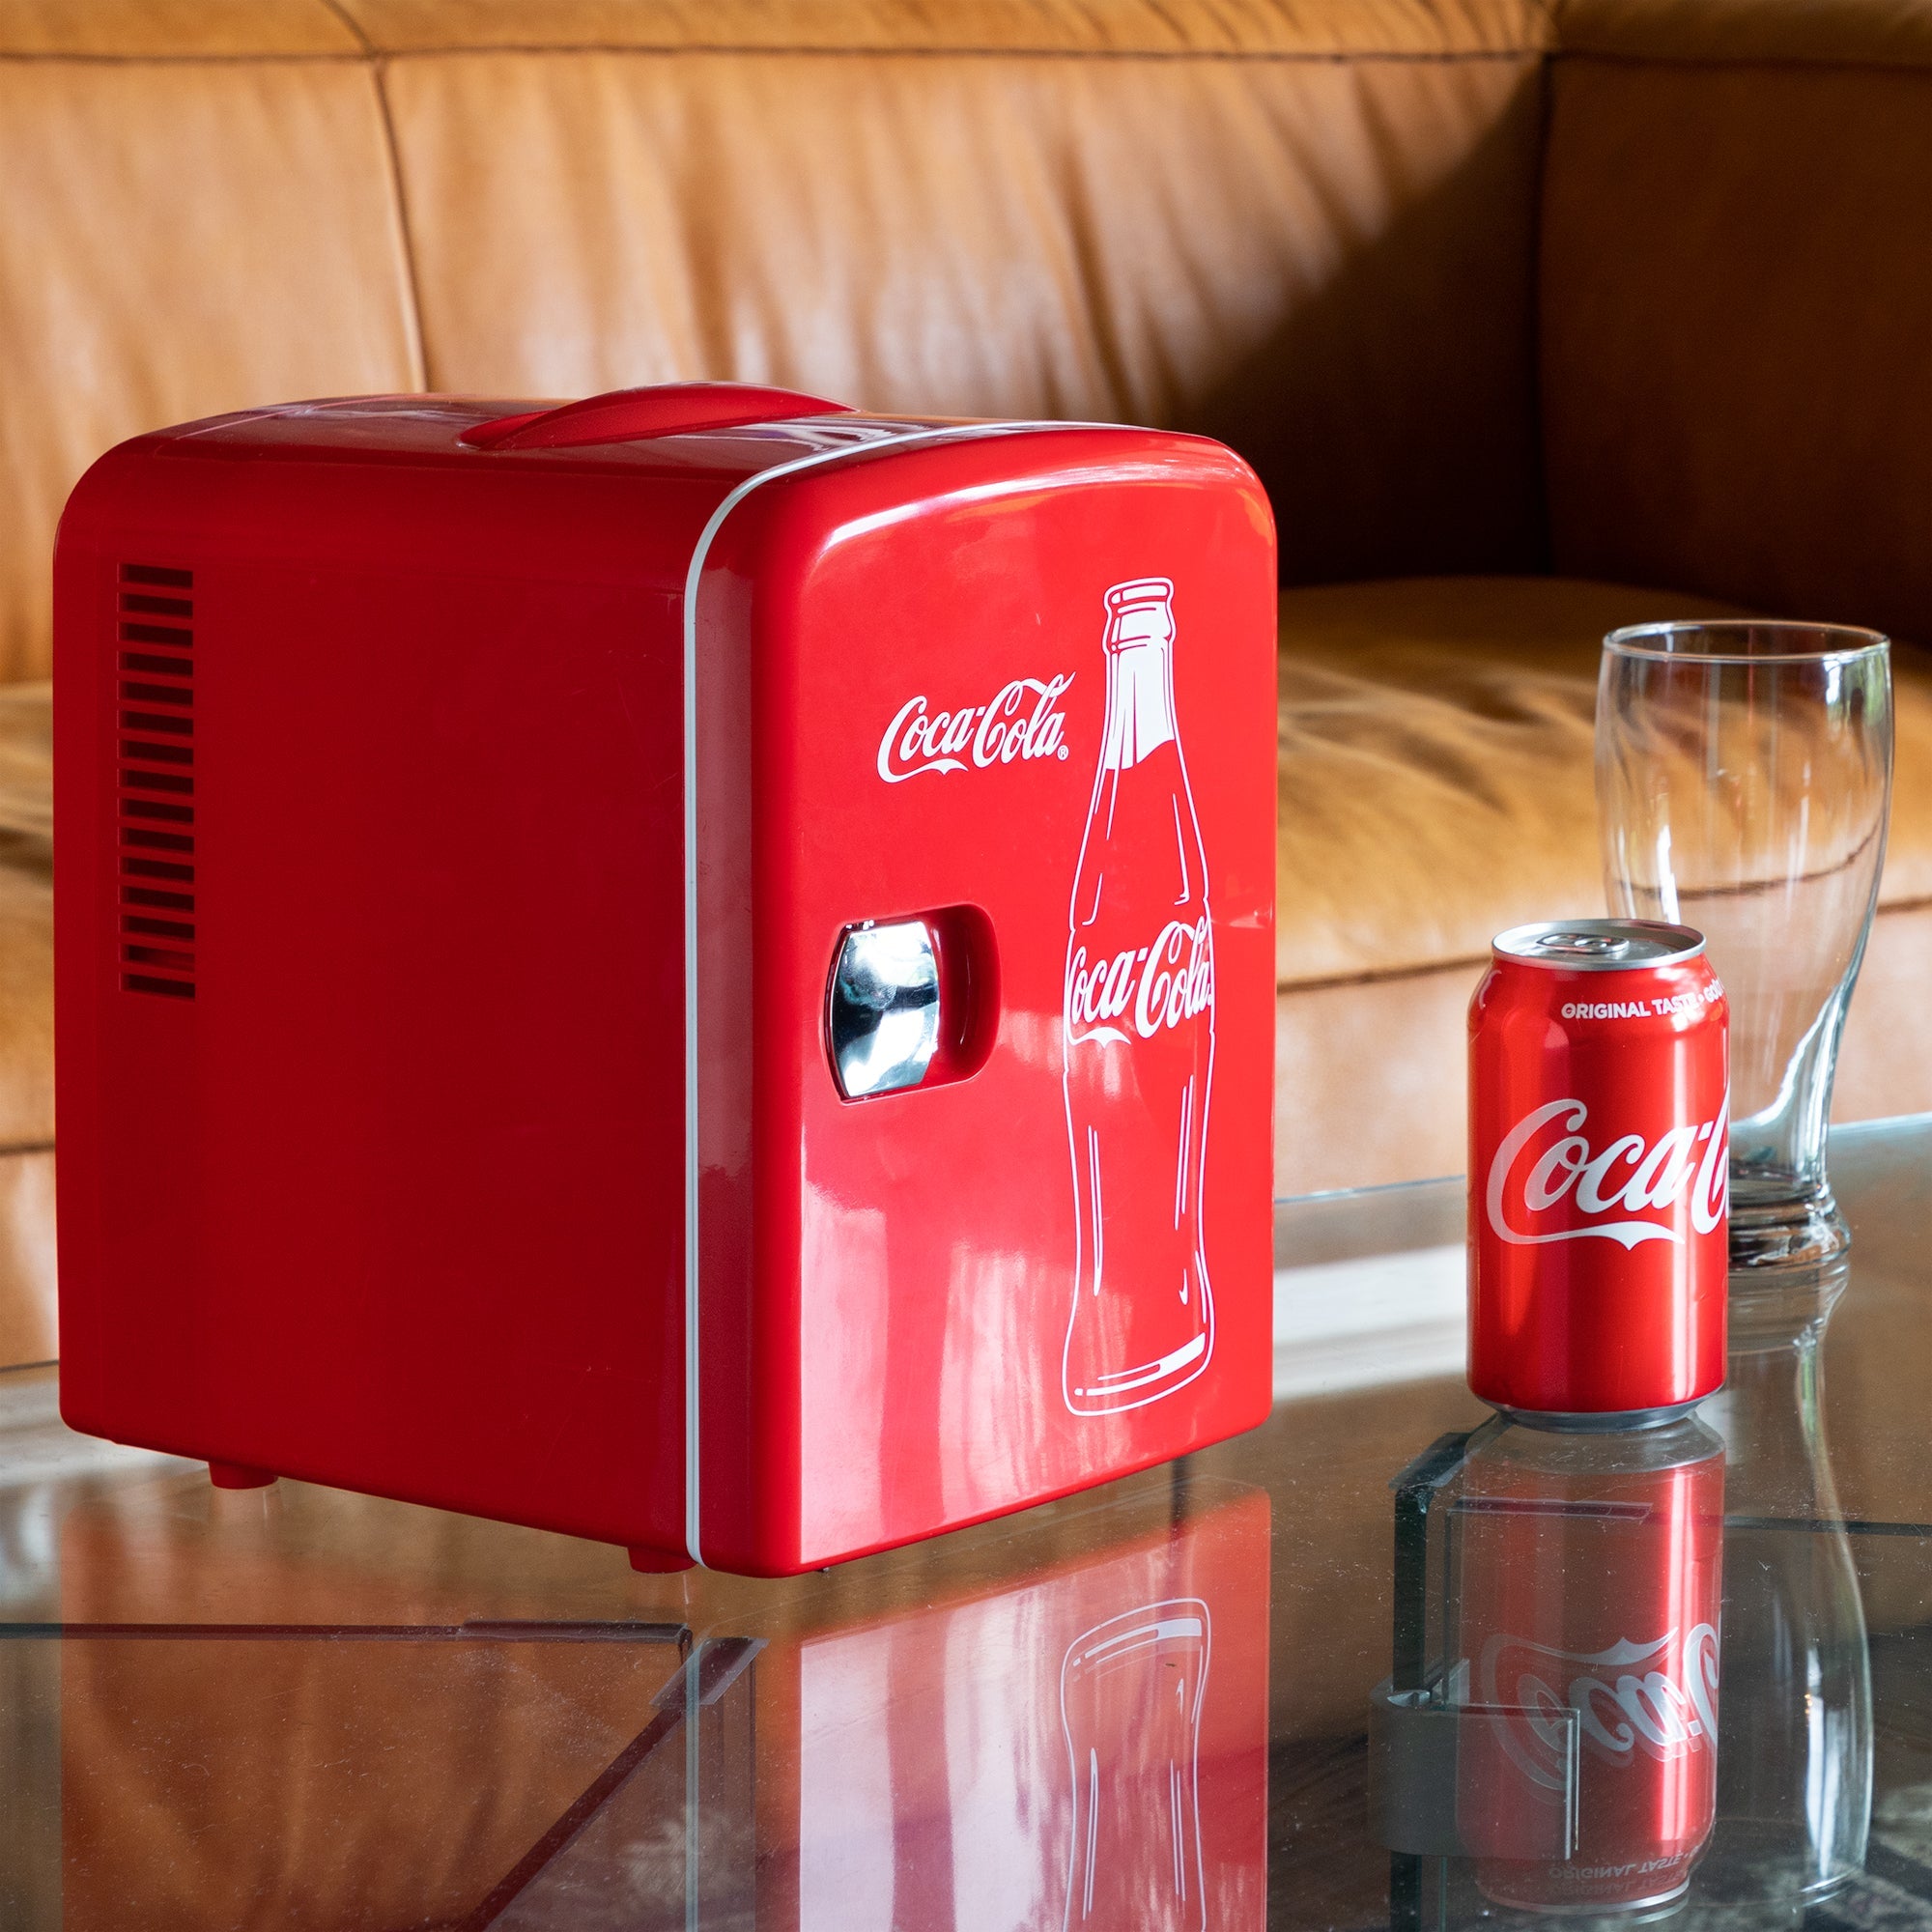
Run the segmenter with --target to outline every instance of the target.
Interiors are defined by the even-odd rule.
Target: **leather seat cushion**
[[[1280,597],[1277,979],[1283,989],[1394,975],[1481,960],[1494,932],[1530,919],[1601,912],[1604,901],[1595,822],[1592,743],[1597,661],[1605,630],[1660,616],[1721,615],[1726,607],[1680,594],[1554,578],[1410,580],[1293,589]],[[53,1142],[49,685],[0,686],[0,1149],[43,1147]],[[1892,823],[1881,898],[1890,908],[1932,901],[1932,655],[1898,646],[1894,661],[1897,745]]]
[[[1550,578],[1463,578],[1370,582],[1288,590],[1280,600],[1278,980],[1284,988],[1481,961],[1495,932],[1532,919],[1601,914],[1605,907],[1594,802],[1593,724],[1601,638],[1612,627],[1661,618],[1720,615],[1732,608],[1677,592]],[[1898,646],[1894,656],[1896,763],[1891,832],[1881,897],[1890,907],[1932,898],[1932,656]]]
[[[0,686],[0,1365],[50,1359],[58,1351],[55,1295],[53,1027],[50,686],[43,683]]]
[[[1364,1184],[1453,1171],[1463,1163],[1462,1011],[1492,933],[1527,919],[1602,910],[1591,753],[1596,672],[1604,632],[1662,615],[1718,615],[1723,607],[1673,593],[1551,579],[1435,579],[1292,589],[1280,598],[1278,1186],[1284,1191]],[[13,1243],[0,1258],[0,1358],[36,1359],[54,1351],[50,1160],[52,1099],[49,687],[42,685],[0,689],[0,1198]],[[1932,938],[1932,660],[1903,649],[1895,660],[1897,771],[1882,919],[1848,1032],[1840,1117],[1932,1106],[1932,987],[1920,966]]]
[[[54,1139],[52,972],[51,763],[51,686],[42,683],[0,686],[0,1152],[48,1147]]]

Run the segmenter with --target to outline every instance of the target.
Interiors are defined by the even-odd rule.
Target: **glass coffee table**
[[[1757,1297],[1740,1325],[1728,1389],[1675,1436],[1616,1444],[1498,1429],[1461,1383],[1461,1184],[1450,1180],[1278,1205],[1276,1409],[1250,1436],[1059,1504],[797,1580],[635,1576],[616,1549],[285,1482],[264,1492],[216,1492],[200,1466],[92,1443],[60,1428],[52,1369],[0,1376],[0,1924],[11,1928],[639,1928],[1415,1927],[1669,1920],[1685,1926],[1932,1928],[1932,1116],[1841,1130],[1832,1169],[1856,1236],[1850,1275]]]

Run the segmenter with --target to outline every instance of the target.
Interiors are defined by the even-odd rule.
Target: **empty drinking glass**
[[[1700,928],[1730,1001],[1732,1267],[1815,1263],[1842,1250],[1850,1238],[1826,1179],[1825,1134],[1837,1044],[1873,915],[1885,846],[1891,777],[1892,724],[1889,640],[1873,632],[1850,628],[1739,620],[1642,625],[1610,634],[1602,660],[1596,725],[1597,787],[1609,910]]]

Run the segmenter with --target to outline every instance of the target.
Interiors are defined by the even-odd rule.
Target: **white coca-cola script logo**
[[[1719,1640],[1713,1624],[1699,1622],[1685,1637],[1674,1676],[1667,1664],[1678,1633],[1673,1629],[1647,1645],[1624,1640],[1595,1653],[1568,1651],[1499,1634],[1487,1641],[1477,1664],[1480,1701],[1511,1710],[1503,1735],[1508,1755],[1532,1782],[1552,1790],[1563,1786],[1569,1711],[1576,1711],[1583,1745],[1596,1756],[1617,1765],[1629,1765],[1639,1752],[1659,1762],[1674,1761],[1716,1746]]]
[[[889,724],[878,746],[877,768],[883,781],[894,784],[927,772],[944,773],[980,768],[1025,759],[1068,757],[1063,738],[1065,719],[1056,707],[1074,678],[1066,673],[1044,681],[1024,677],[1007,682],[989,703],[929,713],[925,695],[908,699]]]
[[[1671,1128],[1651,1145],[1635,1132],[1614,1137],[1598,1152],[1581,1133],[1589,1113],[1584,1101],[1569,1096],[1535,1108],[1504,1137],[1490,1165],[1486,1196],[1487,1216],[1492,1230],[1507,1243],[1539,1244],[1594,1237],[1615,1240],[1629,1250],[1647,1240],[1682,1241],[1681,1228],[1655,1220],[1607,1217],[1671,1208],[1689,1187],[1690,1219],[1699,1235],[1717,1229],[1727,1208],[1728,1093],[1714,1119]],[[1577,1215],[1602,1218],[1540,1233],[1531,1224],[1567,1199]]]
[[[1208,919],[1205,917],[1191,924],[1170,920],[1151,946],[1126,950],[1089,962],[1085,947],[1076,950],[1068,963],[1065,1009],[1069,1037],[1074,1041],[1095,1038],[1127,1041],[1130,1037],[1114,1021],[1128,1019],[1142,1039],[1181,1023],[1212,1006],[1213,988]]]

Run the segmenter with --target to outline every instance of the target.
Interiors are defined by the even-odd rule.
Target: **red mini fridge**
[[[58,1069],[63,1414],[79,1430],[210,1461],[217,1482],[301,1478],[615,1542],[640,1566],[791,1574],[1022,1507],[1196,1448],[1261,1421],[1269,1404],[1275,741],[1273,524],[1257,478],[1216,442],[1133,428],[881,418],[776,389],[681,384],[548,408],[430,396],[347,399],[253,411],[141,437],[103,456],[71,496],[56,550]]]

